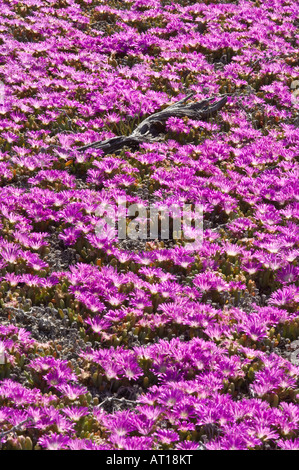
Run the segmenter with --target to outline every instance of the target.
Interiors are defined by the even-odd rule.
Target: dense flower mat
[[[0,269],[1,273],[0,296],[0,437],[2,449],[298,449],[299,397],[298,371],[299,325],[299,252],[298,81],[298,2],[291,0],[216,2],[137,0],[53,0],[0,1],[0,73],[2,100],[0,107]],[[96,211],[100,204],[115,204],[119,196],[145,206],[150,201],[161,201],[167,206],[181,199],[204,205],[204,241],[197,251],[188,251],[183,240],[122,241],[98,236],[95,229],[100,217]],[[142,144],[137,151],[126,149],[109,156],[94,148],[79,153],[78,147],[118,135],[128,135],[146,116],[186,96],[192,90],[197,100],[228,95],[227,105],[215,117],[203,122],[170,117],[164,142]]]

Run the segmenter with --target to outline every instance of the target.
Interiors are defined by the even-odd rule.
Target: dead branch
[[[191,92],[186,97],[162,110],[151,115],[142,121],[129,136],[119,136],[104,140],[95,142],[78,148],[77,151],[83,151],[90,148],[94,148],[103,150],[104,154],[112,153],[123,148],[125,146],[134,149],[138,148],[140,143],[147,142],[153,142],[162,141],[165,137],[165,125],[167,120],[171,117],[176,117],[180,118],[187,117],[194,120],[200,120],[205,119],[215,114],[224,106],[227,101],[227,96],[223,96],[220,100],[211,104],[211,102],[214,98],[207,99],[200,102],[185,103],[195,94]]]
[[[31,422],[33,420],[30,418],[28,418],[22,421],[18,424],[7,430],[0,433],[0,440],[7,435],[11,433],[13,433],[17,431],[20,431],[22,427],[25,423]]]

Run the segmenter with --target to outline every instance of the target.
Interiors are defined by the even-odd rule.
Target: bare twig
[[[207,449],[206,445],[201,442],[200,442],[196,450],[207,450]]]
[[[275,169],[279,167],[279,166],[277,163],[276,165],[272,165],[260,171],[257,175],[258,176],[263,173],[269,170]]]
[[[219,229],[228,225],[233,221],[229,221],[229,222],[219,225],[216,227],[211,229],[207,229],[213,232],[218,230]]]
[[[130,400],[127,399],[123,397],[124,398],[111,397],[107,397],[96,407],[98,408],[102,407],[105,403],[113,401],[115,401],[119,402],[123,404],[129,404],[136,405],[136,401]]]
[[[31,422],[32,420],[31,418],[27,418],[18,424],[14,426],[10,429],[6,431],[1,432],[0,435],[0,440],[7,435],[13,432],[20,430],[19,428],[24,424],[28,422]]]
[[[154,113],[142,121],[129,136],[118,136],[103,141],[99,141],[77,148],[78,151],[83,151],[90,148],[94,148],[103,150],[104,154],[112,153],[126,146],[133,148],[138,148],[139,144],[145,142],[155,142],[163,140],[165,136],[165,125],[167,120],[171,117],[176,117],[180,118],[187,117],[198,120],[205,119],[213,115],[223,107],[227,101],[227,95],[223,96],[220,100],[212,104],[210,103],[214,98],[207,99],[200,102],[185,103],[195,94],[191,92],[184,98],[161,111]]]

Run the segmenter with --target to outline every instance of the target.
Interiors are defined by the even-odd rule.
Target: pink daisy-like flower
[[[286,440],[280,439],[276,441],[277,446],[282,450],[299,450],[299,438],[294,438],[296,439],[288,439]]]
[[[69,437],[60,434],[54,433],[49,434],[51,435],[45,435],[39,438],[38,443],[40,446],[47,450],[58,450],[67,449],[70,441]]]

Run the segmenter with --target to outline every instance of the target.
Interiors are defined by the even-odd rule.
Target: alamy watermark
[[[4,105],[5,99],[5,86],[3,82],[1,80],[0,83],[0,106]]]
[[[161,239],[160,240],[180,239],[187,243],[189,249],[194,249],[202,244],[203,232],[203,210],[202,205],[198,204],[182,203],[168,205],[160,203],[146,205],[138,204],[128,204],[125,198],[118,198],[116,206],[105,203],[101,204],[95,212],[96,216],[100,218],[96,225],[95,230],[96,235],[100,238],[112,239],[151,240]]]
[[[4,359],[6,359],[5,355],[6,355],[5,351],[5,347],[3,343],[0,342],[0,365],[1,365],[5,364],[6,360]]]

